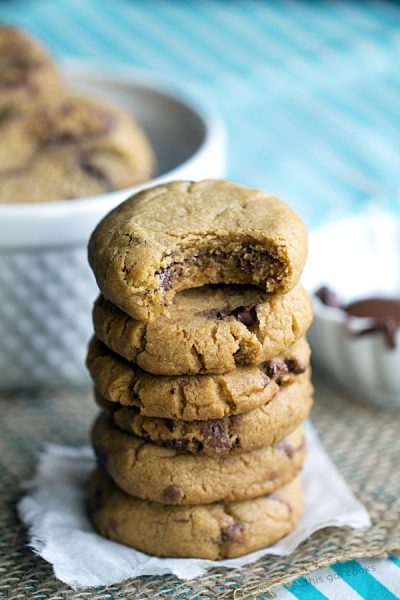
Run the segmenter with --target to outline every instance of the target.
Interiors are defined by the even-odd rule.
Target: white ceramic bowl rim
[[[204,132],[203,142],[193,154],[175,168],[156,177],[142,184],[104,194],[70,200],[57,200],[31,204],[27,203],[0,204],[0,248],[8,248],[42,244],[27,241],[26,236],[27,229],[33,230],[37,228],[49,230],[53,223],[59,230],[61,222],[65,233],[69,230],[69,235],[65,236],[58,242],[60,244],[73,242],[75,237],[81,241],[82,233],[75,235],[73,230],[79,220],[83,222],[93,220],[94,215],[107,212],[134,193],[147,187],[152,187],[167,181],[185,178],[185,172],[200,169],[204,170],[204,164],[215,151],[222,152],[226,144],[226,133],[224,125],[217,112],[206,103],[193,98],[189,92],[159,74],[128,66],[103,63],[87,60],[66,60],[63,64],[67,72],[77,71],[81,74],[86,72],[105,77],[112,83],[125,83],[130,80],[136,85],[155,92],[184,107],[195,115],[202,125]],[[52,239],[51,244],[57,244],[57,239]],[[220,162],[226,161],[223,155]],[[222,170],[219,165],[216,170]]]

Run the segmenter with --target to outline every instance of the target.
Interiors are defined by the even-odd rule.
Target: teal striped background
[[[227,123],[230,142],[228,177],[247,184],[271,190],[287,199],[312,227],[327,219],[377,206],[398,210],[400,206],[400,122],[398,116],[400,101],[400,8],[395,2],[319,2],[236,0],[142,0],[16,0],[0,2],[0,18],[27,28],[44,40],[58,56],[83,56],[132,64],[160,72],[216,106]]]
[[[400,211],[400,5],[394,2],[322,2],[235,0],[130,0],[0,0],[0,18],[8,22],[29,29],[46,43],[57,57],[86,57],[143,67],[160,73],[216,107],[226,121],[229,137],[229,177],[249,185],[267,189],[283,196],[299,211],[311,227],[329,219],[377,207]],[[313,573],[276,593],[279,599],[390,600],[400,597],[400,560],[370,560],[349,562]]]

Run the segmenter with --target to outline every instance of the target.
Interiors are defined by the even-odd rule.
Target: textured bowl
[[[67,201],[46,202],[38,204],[0,204],[0,388],[54,387],[67,384],[79,385],[87,381],[84,359],[87,344],[92,328],[90,315],[93,301],[98,292],[96,284],[87,264],[86,248],[88,239],[97,222],[116,205],[140,189],[166,181],[178,179],[196,180],[224,176],[226,139],[222,122],[211,110],[202,108],[169,89],[168,85],[135,70],[113,68],[106,72],[86,63],[66,63],[64,72],[72,87],[113,102],[131,111],[146,130],[155,149],[158,169],[157,176],[145,184],[98,196]]]
[[[351,218],[327,225],[311,234],[309,258],[303,281],[311,294],[324,284],[332,289],[346,304],[359,299],[375,296],[400,298],[400,219],[391,214],[370,214]],[[346,315],[339,309],[326,306],[314,296],[315,319],[309,333],[309,340],[312,346],[314,363],[350,392],[357,400],[364,401],[383,407],[400,409],[400,336],[397,330],[395,349],[389,349],[383,334],[377,332],[356,337],[347,331],[346,324]],[[367,320],[353,317],[351,325],[358,329],[368,324]]]

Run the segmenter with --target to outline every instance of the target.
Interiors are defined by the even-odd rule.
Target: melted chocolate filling
[[[396,345],[397,332],[400,327],[400,300],[380,297],[374,297],[358,300],[346,305],[341,302],[336,294],[327,287],[321,287],[315,294],[321,301],[325,305],[342,310],[347,316],[347,329],[350,334],[356,337],[376,333],[383,333],[388,349],[394,349]],[[370,325],[356,331],[351,327],[352,319],[365,318],[370,319]]]
[[[232,260],[236,263],[236,267],[241,271],[252,273],[257,269],[261,269],[266,262],[270,264],[270,271],[275,270],[280,271],[280,261],[272,256],[267,251],[259,251],[249,246],[245,246],[237,253],[226,253],[219,250],[212,250],[200,249],[195,256],[186,259],[181,262],[173,262],[167,267],[155,273],[159,280],[159,288],[166,290],[173,288],[174,281],[182,279],[186,276],[190,265],[202,266],[206,270],[209,268],[214,268],[217,263],[222,260]]]

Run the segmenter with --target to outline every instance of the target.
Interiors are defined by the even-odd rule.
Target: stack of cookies
[[[99,224],[90,241],[89,259],[102,294],[95,303],[93,314],[95,336],[90,344],[87,362],[95,387],[96,400],[102,411],[93,429],[93,443],[99,466],[89,482],[90,510],[94,524],[104,536],[153,555],[217,559],[238,556],[271,544],[294,529],[303,508],[300,474],[305,454],[304,434],[301,424],[311,411],[312,399],[309,364],[310,352],[305,336],[312,319],[311,301],[299,281],[306,257],[307,243],[305,225],[287,205],[271,195],[224,181],[205,181],[196,183],[176,182],[143,191],[115,209]]]

